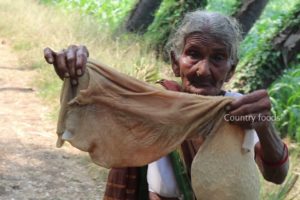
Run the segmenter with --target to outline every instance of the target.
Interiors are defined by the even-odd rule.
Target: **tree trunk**
[[[268,2],[268,0],[243,0],[243,2],[241,4],[240,9],[232,16],[234,17],[239,21],[242,27],[242,33],[243,37],[245,37],[255,22],[260,16],[263,10],[267,4]]]
[[[290,64],[295,61],[300,51],[300,3],[299,5],[299,9],[292,14],[287,22],[284,26],[282,30],[278,32],[274,38],[270,42],[267,49],[258,50],[255,57],[251,57],[247,62],[242,63],[242,64],[237,71],[237,80],[233,82],[231,86],[235,88],[240,90],[240,92],[250,92],[257,89],[262,88],[268,88],[278,77],[282,75],[283,71],[288,68],[288,64]]]
[[[154,19],[154,16],[155,12],[159,7],[162,1],[163,0],[139,0],[139,1],[136,6],[131,13],[130,17],[129,18],[126,23],[126,30],[130,32],[135,32],[143,34],[147,29],[147,27],[151,24]]]
[[[281,57],[285,66],[287,66],[300,51],[300,23],[294,23],[279,33],[274,39],[272,43],[273,43],[275,49],[281,52]],[[300,12],[299,10],[297,18],[300,20]]]
[[[281,75],[283,71],[283,70],[288,68],[288,64],[292,62],[300,51],[300,12],[299,10],[296,14],[294,23],[292,23],[284,29],[273,39],[272,43],[274,50],[280,52],[278,59],[278,61],[282,67],[282,69],[278,71],[277,76]],[[270,86],[270,84],[275,80],[271,78],[266,78],[263,82],[263,86],[266,87]]]

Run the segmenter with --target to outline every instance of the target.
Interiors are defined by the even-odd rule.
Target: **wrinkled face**
[[[185,92],[203,95],[207,95],[214,96],[220,94],[224,82],[229,80],[233,74],[234,71],[231,63],[230,58],[229,52],[225,45],[217,41],[213,38],[199,33],[192,33],[186,37],[185,44],[182,52],[180,56],[176,59],[174,55],[175,54],[171,55],[172,60],[172,64],[173,70],[176,76],[181,77],[182,81],[182,87]]]

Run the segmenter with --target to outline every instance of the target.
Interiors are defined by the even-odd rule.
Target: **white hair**
[[[217,40],[222,42],[228,50],[231,60],[236,65],[238,61],[238,51],[239,43],[241,39],[241,31],[240,26],[237,21],[233,18],[216,12],[213,12],[198,10],[193,12],[187,13],[184,18],[180,25],[175,32],[169,39],[167,46],[168,51],[174,51],[176,58],[182,53],[186,37],[190,34],[194,32],[199,32],[200,34],[204,34]]]

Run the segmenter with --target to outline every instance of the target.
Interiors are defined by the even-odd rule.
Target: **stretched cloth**
[[[103,200],[149,200],[149,191],[147,179],[147,166],[143,167],[136,167],[114,168],[110,169],[108,176],[105,190]],[[173,153],[178,154],[178,152],[174,151],[167,155],[172,156],[172,167],[174,167],[174,173],[177,178],[176,179],[182,187],[178,187],[183,194],[189,194],[184,196],[184,200],[195,200],[195,198],[187,196],[194,193],[191,191],[190,170],[191,163],[199,148],[199,140],[202,141],[202,140],[196,138],[192,140],[185,140],[181,145],[181,158],[179,158],[175,155],[174,157]],[[160,80],[156,82],[157,87],[158,86],[165,89],[179,92],[183,90],[178,83],[174,81],[166,80]],[[183,160],[184,160],[184,165],[181,165]]]
[[[71,87],[69,79],[64,80],[61,97],[61,106],[57,130],[58,137],[57,146],[62,146],[64,141],[68,141],[76,148],[88,152],[95,163],[108,168],[113,167],[142,166],[156,160],[172,151],[186,139],[200,136],[207,137],[197,153],[191,167],[192,186],[197,199],[247,199],[251,200],[258,199],[259,193],[259,183],[257,169],[253,157],[253,151],[246,153],[242,151],[244,132],[241,128],[230,124],[222,120],[225,113],[224,107],[234,99],[226,97],[209,97],[163,90],[157,88],[118,72],[98,62],[89,60],[87,64],[87,72],[80,78],[78,87]]]

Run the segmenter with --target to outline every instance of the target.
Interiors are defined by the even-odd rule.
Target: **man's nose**
[[[196,64],[196,72],[197,76],[207,76],[211,74],[210,67],[210,62],[206,59],[204,59],[200,61]]]

